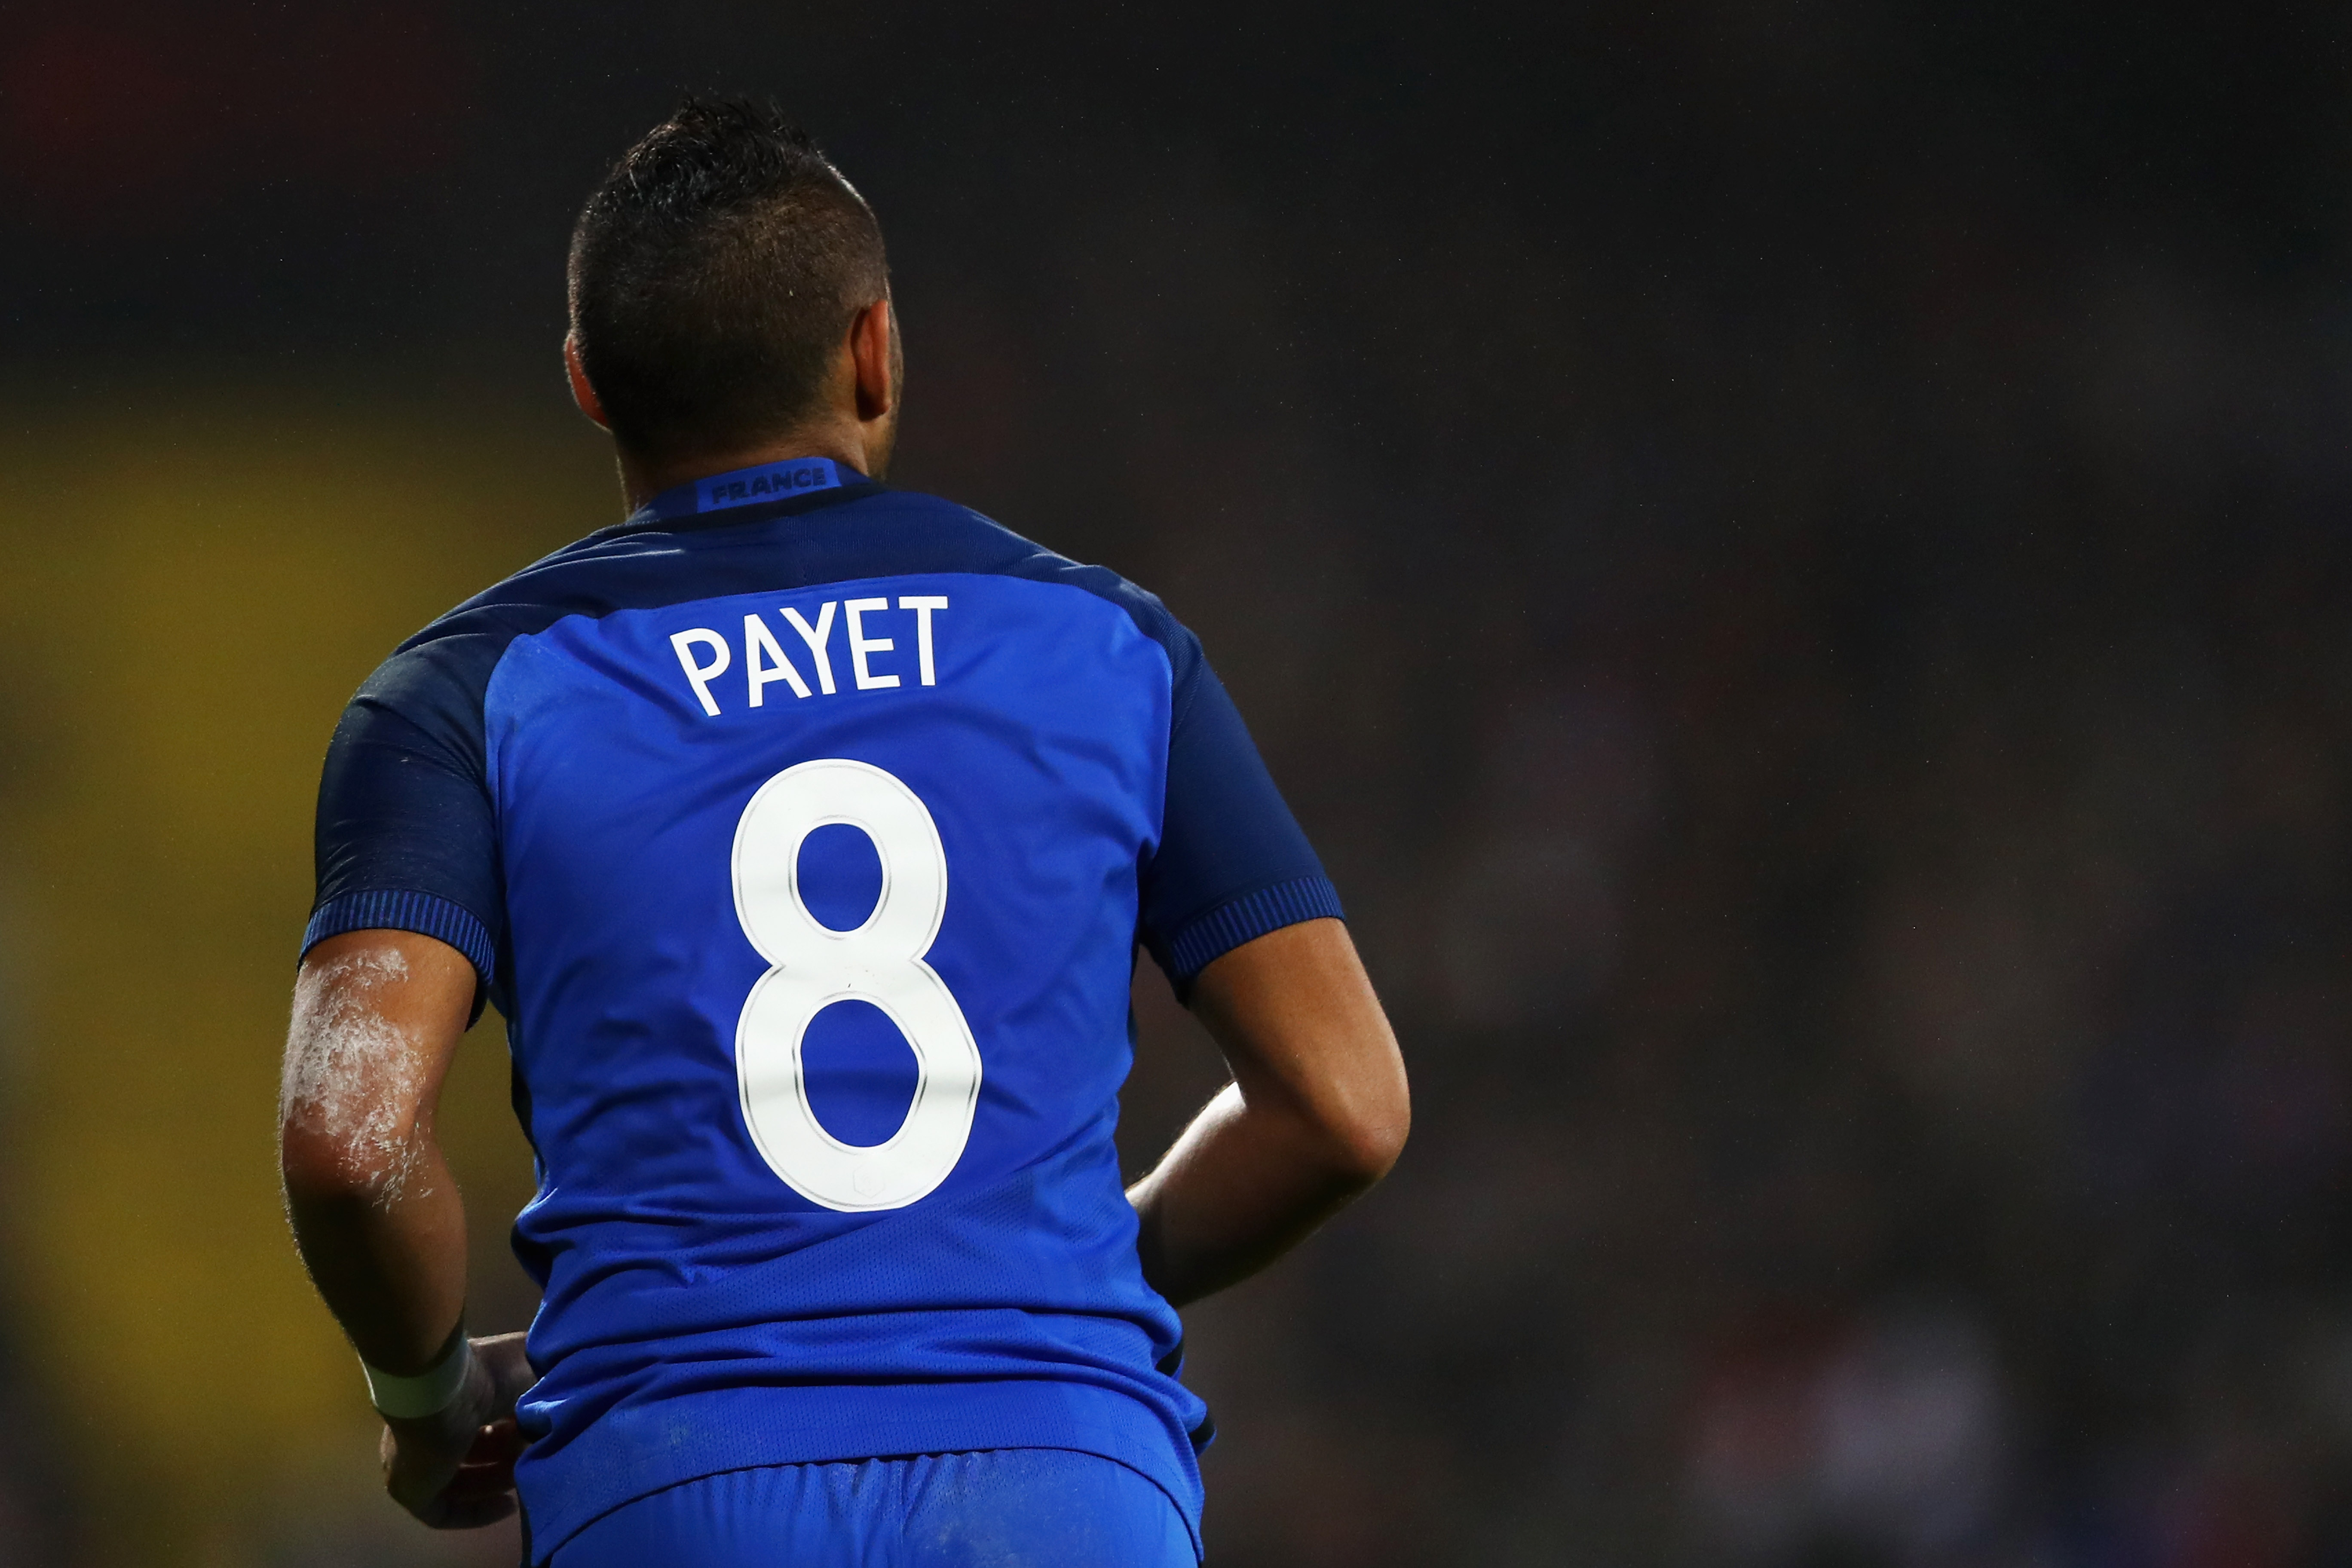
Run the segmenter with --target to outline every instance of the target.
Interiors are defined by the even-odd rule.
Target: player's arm
[[[1191,1003],[1224,1055],[1234,1080],[1202,1110],[1154,1170],[1129,1192],[1140,1221],[1139,1246],[1147,1281],[1178,1306],[1238,1282],[1268,1264],[1385,1174],[1401,1153],[1411,1121],[1406,1077],[1395,1038],[1341,921],[1319,918],[1283,927],[1234,948],[1210,963],[1193,981]]]
[[[426,935],[370,929],[330,937],[312,947],[300,964],[281,1083],[281,1162],[287,1206],[300,1253],[320,1292],[369,1367],[394,1378],[420,1378],[463,1364],[454,1398],[439,1411],[404,1418],[386,1415],[386,1483],[395,1499],[427,1523],[447,1528],[486,1524],[512,1511],[513,1402],[531,1380],[517,1334],[459,1345],[467,1265],[463,1204],[433,1130],[439,1091],[471,1015],[477,972],[463,952]]]

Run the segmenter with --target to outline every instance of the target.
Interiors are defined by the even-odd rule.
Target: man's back
[[[822,462],[826,489],[667,520],[651,513],[559,552],[466,605],[409,643],[364,687],[337,740],[322,813],[323,863],[355,847],[324,896],[312,937],[373,923],[383,856],[417,853],[371,819],[371,807],[441,819],[415,841],[497,847],[446,872],[449,927],[495,978],[542,1183],[517,1226],[517,1249],[548,1292],[529,1348],[543,1379],[520,1409],[535,1444],[520,1475],[544,1545],[631,1495],[724,1468],[997,1447],[1080,1447],[1142,1469],[1198,1519],[1192,1447],[1206,1412],[1173,1378],[1179,1324],[1142,1278],[1110,1134],[1129,1060],[1128,988],[1138,929],[1180,975],[1273,927],[1338,906],[1192,638],[1149,596],[937,499],[887,491]]]
[[[1409,1119],[1401,1059],[1320,868],[1193,639],[1151,597],[940,500],[881,489],[897,431],[902,361],[879,230],[866,204],[806,138],[753,105],[690,103],[634,147],[589,200],[573,239],[566,365],[580,408],[611,433],[633,515],[473,599],[398,649],[354,699],[331,744],[319,804],[319,897],[302,947],[279,1117],[288,1209],[310,1274],[359,1350],[384,1432],[387,1489],[426,1523],[464,1529],[528,1505],[533,1559],[564,1568],[730,1568],[758,1562],[961,1568],[984,1561],[1163,1568],[1197,1558],[1203,1407],[1179,1384],[1179,1307],[1262,1268],[1389,1169]],[[464,1331],[464,1214],[433,1128],[447,1066],[486,997],[509,1019],[518,1109],[539,1153],[541,1190],[517,1222],[517,1250],[546,1292],[528,1344]],[[1111,1136],[1129,1051],[1125,1005],[1139,940],[1206,1024],[1234,1075],[1148,1175],[1122,1194]]]

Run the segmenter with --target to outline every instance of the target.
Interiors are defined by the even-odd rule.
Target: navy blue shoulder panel
[[[303,948],[340,931],[380,926],[425,931],[465,951],[494,990],[505,919],[494,816],[487,789],[483,705],[490,678],[510,643],[574,614],[593,616],[755,591],[794,589],[863,578],[948,572],[1001,574],[1076,587],[1118,605],[1168,654],[1174,688],[1167,793],[1160,845],[1140,870],[1142,940],[1181,987],[1218,954],[1276,926],[1339,911],[1334,893],[1193,636],[1154,597],[1110,571],[1068,561],[969,510],[935,498],[865,484],[679,525],[609,528],[553,553],[456,608],[404,643],[359,690],[340,723],[327,760],[317,823],[318,899]]]

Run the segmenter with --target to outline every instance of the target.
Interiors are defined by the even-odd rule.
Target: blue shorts
[[[1164,1491],[1139,1473],[1108,1458],[1061,1449],[1011,1448],[892,1459],[766,1467],[713,1474],[636,1499],[587,1526],[552,1553],[550,1568],[1193,1568],[1198,1557],[1183,1517]]]

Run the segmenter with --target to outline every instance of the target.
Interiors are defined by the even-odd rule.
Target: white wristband
[[[361,1361],[374,1405],[381,1414],[392,1418],[413,1419],[439,1414],[453,1405],[465,1387],[473,1356],[470,1342],[460,1326],[454,1345],[436,1365],[421,1373],[405,1376],[391,1374]]]

